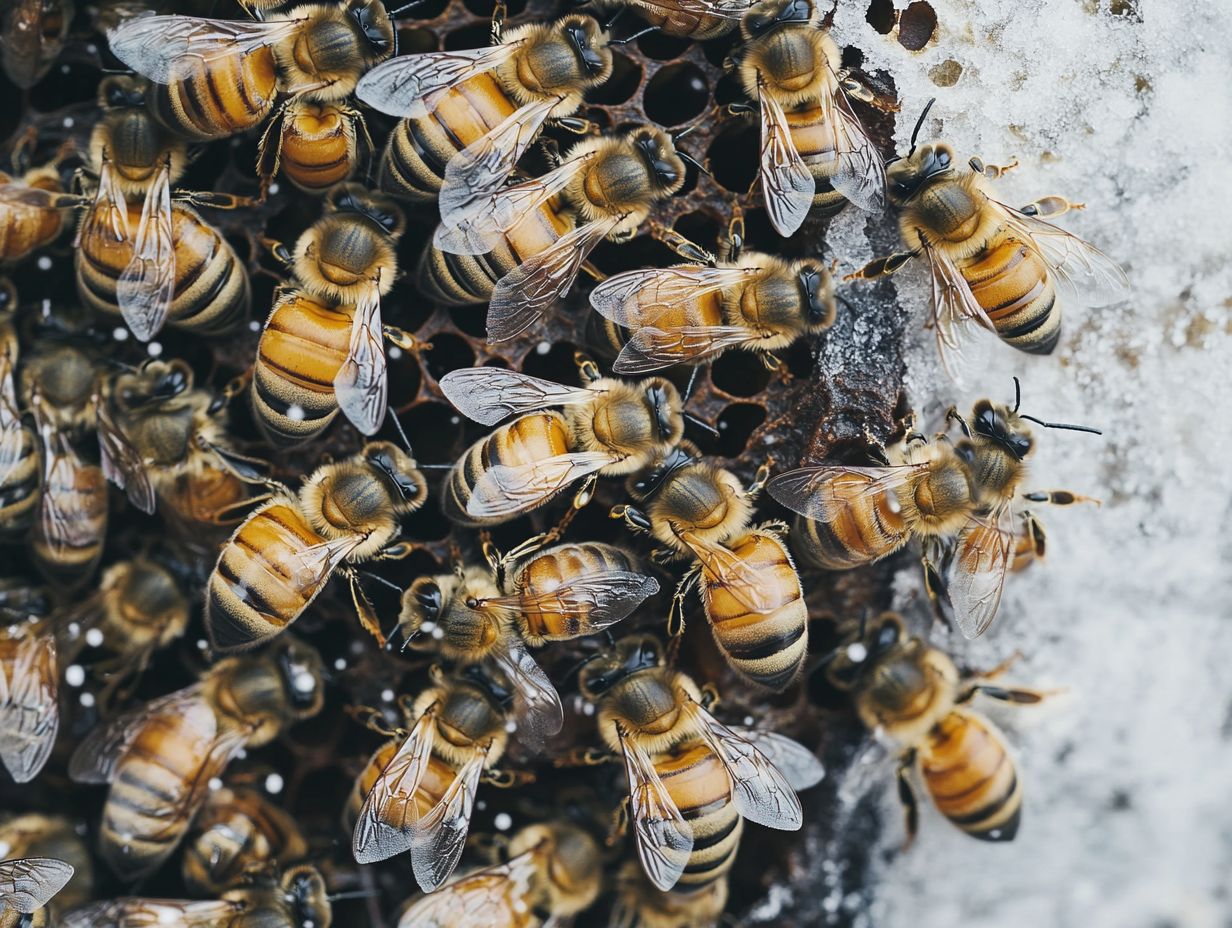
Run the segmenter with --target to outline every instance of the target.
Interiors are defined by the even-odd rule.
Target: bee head
[[[622,680],[640,671],[653,668],[663,664],[663,655],[661,646],[656,638],[646,635],[634,635],[621,639],[613,649],[597,657],[583,666],[578,675],[578,686],[584,697],[592,701],[596,700]]]
[[[827,668],[827,676],[833,686],[842,690],[850,690],[907,636],[901,616],[887,612],[879,616],[870,623],[866,618],[862,620],[856,630],[843,641],[830,656]]]
[[[400,512],[409,513],[420,507],[427,496],[427,483],[415,462],[404,450],[389,442],[371,442],[363,449],[362,454],[365,461],[391,490],[396,506]]]
[[[1022,460],[1031,452],[1034,443],[1030,430],[1020,424],[1021,417],[1004,405],[994,403],[989,400],[980,400],[975,404],[972,414],[971,428],[976,434],[996,442],[1017,459]]]
[[[287,904],[292,914],[291,924],[297,928],[307,928],[311,926],[322,928],[332,923],[332,907],[329,900],[324,879],[314,867],[305,865],[289,869],[282,878],[282,886]]]
[[[126,75],[115,75],[107,78],[99,83],[98,100],[100,107],[112,109],[145,107],[147,82],[138,77]]]
[[[630,139],[635,149],[643,159],[653,180],[664,190],[670,193],[678,189],[684,182],[686,167],[676,150],[673,140],[667,133],[653,127],[642,127],[632,132]]]

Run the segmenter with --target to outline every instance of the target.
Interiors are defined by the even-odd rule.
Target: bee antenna
[[[627,7],[621,4],[616,10],[607,22],[602,25],[602,32],[610,32],[611,28],[621,19]],[[578,6],[583,6],[585,3],[579,3]]]
[[[911,137],[911,146],[908,155],[909,158],[914,152],[916,148],[917,139],[926,118],[932,107],[936,101],[935,97],[929,99],[919,117]]]
[[[688,164],[692,164],[700,172],[709,176],[713,177],[713,175],[702,163],[686,152],[681,150],[677,149],[677,155]]]
[[[396,8],[387,10],[387,14],[391,19],[395,18],[407,10],[423,4],[427,0],[410,0],[410,1]]]
[[[682,396],[682,405],[687,404],[693,393],[700,368],[699,364],[693,366],[690,377]]]
[[[452,469],[453,465],[444,463],[435,463],[431,464],[427,463],[417,463],[417,468],[421,470],[447,470]]]
[[[326,899],[331,903],[348,900],[372,898],[377,896],[381,893],[376,889],[368,890],[355,890],[327,895]]]
[[[719,430],[705,421],[690,413],[684,413],[684,418],[691,423],[716,437],[720,435]]]
[[[649,26],[624,38],[611,40],[607,43],[608,47],[615,46],[621,46],[626,45],[651,32],[657,31],[659,27],[655,26]]]
[[[1014,375],[1013,380],[1015,387],[1015,400],[1012,412],[1017,413],[1020,407],[1021,395],[1021,388],[1019,378]]]
[[[1025,414],[1021,414],[1020,417],[1027,420],[1049,429],[1069,430],[1089,433],[1099,435],[1103,434],[1101,430],[1091,427],[1074,424],[1047,422]]]
[[[397,431],[407,452],[413,457],[413,453],[409,439],[405,431],[395,410],[391,406],[387,408],[387,414],[394,424]]]
[[[362,576],[377,582],[395,591],[401,595],[406,591],[404,589],[391,581],[377,574],[364,570],[355,571]]]

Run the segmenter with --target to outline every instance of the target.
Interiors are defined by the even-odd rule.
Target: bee
[[[23,419],[19,405],[15,375],[19,352],[19,343],[11,312],[3,310],[0,314],[0,535],[19,535],[29,528],[38,506],[41,471],[36,437]]]
[[[310,847],[295,817],[270,801],[258,790],[247,787],[224,787],[210,793],[195,820],[192,831],[186,840],[182,869],[185,885],[204,895],[217,895],[271,872],[277,872],[290,862],[306,859]]]
[[[488,300],[487,335],[490,342],[508,341],[530,328],[554,303],[566,295],[590,252],[604,239],[623,243],[634,236],[655,203],[680,190],[687,170],[671,136],[657,128],[643,126],[616,135],[588,138],[574,145],[560,165],[546,175],[455,202],[443,191],[441,199],[442,224],[420,261],[419,286],[433,298],[454,306]],[[569,210],[555,205],[558,194]]]
[[[1019,514],[1019,525],[1015,536],[1010,569],[1016,572],[1027,569],[1030,565],[1044,559],[1046,547],[1046,533],[1043,523],[1032,513],[1025,510]]]
[[[225,659],[206,670],[197,684],[158,699],[96,727],[81,742],[69,761],[69,774],[76,783],[110,783],[100,828],[100,854],[121,879],[131,881],[152,872],[174,851],[205,798],[212,778],[219,777],[240,750],[265,745],[294,723],[318,714],[323,704],[323,664],[315,648],[293,639],[286,639],[256,655]]]
[[[728,897],[728,883],[725,877],[714,880],[698,890],[690,892],[662,892],[649,881],[638,864],[631,861],[622,866],[616,877],[617,893],[608,928],[714,928],[725,910]]]
[[[530,825],[517,832],[508,843],[508,860],[467,874],[431,895],[412,901],[402,914],[396,928],[469,928],[475,924],[500,928],[534,928],[541,925],[565,923],[591,906],[598,896],[602,885],[602,859],[598,844],[585,830],[563,822]]]
[[[1021,819],[1022,787],[1013,760],[1000,733],[986,717],[966,706],[978,693],[1015,705],[1037,704],[1045,697],[1040,691],[989,684],[1010,662],[988,673],[961,679],[950,657],[917,637],[908,637],[900,617],[887,612],[866,627],[864,623],[847,643],[861,645],[859,662],[851,658],[851,647],[840,647],[826,672],[833,684],[851,692],[859,716],[870,731],[882,732],[903,748],[898,767],[899,794],[905,807],[908,841],[916,835],[919,814],[911,781],[911,769],[916,767],[938,811],[968,835],[986,841],[1012,841]]]
[[[61,922],[61,928],[127,928],[138,925],[174,925],[180,928],[327,928],[332,924],[332,906],[323,877],[315,868],[305,865],[288,869],[278,881],[268,880],[258,885],[229,890],[216,900],[195,901],[131,897],[95,902],[69,913]]]
[[[682,401],[674,385],[660,377],[631,382],[601,377],[594,363],[584,359],[579,367],[584,386],[575,389],[508,370],[486,367],[453,371],[439,380],[443,393],[463,414],[485,424],[493,424],[513,413],[525,413],[472,445],[453,466],[447,478],[442,502],[446,516],[457,524],[472,526],[499,524],[547,503],[573,482],[586,477],[586,482],[573,501],[576,509],[588,502],[596,477],[629,474],[646,466],[656,455],[680,440],[683,433]],[[546,408],[557,405],[565,406],[564,413]]]
[[[821,24],[821,14],[813,0],[764,0],[750,6],[741,21],[742,44],[732,58],[747,97],[757,101],[761,123],[760,180],[767,214],[774,229],[785,238],[795,234],[811,210],[821,219],[837,214],[849,201],[872,212],[881,209],[884,202],[885,176],[882,158],[851,107],[848,95],[869,101],[873,95],[841,69],[841,51]]]
[[[491,660],[514,687],[514,716],[525,743],[539,743],[557,733],[563,725],[563,710],[557,690],[525,647],[594,634],[624,619],[659,588],[656,579],[639,573],[640,566],[630,553],[611,545],[587,542],[558,545],[519,560],[513,551],[502,559],[488,546],[489,567],[468,566],[446,575],[418,578],[403,594],[399,624],[408,645],[437,651],[450,660],[469,664]]]
[[[28,926],[47,926],[46,914],[43,910],[47,904],[72,878],[74,871],[70,864],[54,858],[19,858],[0,861],[0,927],[5,928],[24,928]]]
[[[651,535],[664,546],[661,557],[690,559],[694,562],[677,587],[669,620],[669,632],[674,638],[682,634],[684,602],[689,589],[700,583],[701,601],[716,643],[731,668],[744,680],[773,690],[783,690],[798,676],[807,655],[808,614],[794,561],[780,537],[785,528],[777,523],[751,527],[752,501],[768,478],[768,464],[761,467],[752,486],[743,488],[734,474],[700,458],[693,446],[681,445],[663,457],[649,473],[633,481],[629,489],[642,506],[623,505],[613,508],[612,517],[623,519],[630,530]]]
[[[64,226],[62,206],[73,205],[73,201],[62,203],[63,192],[58,169],[49,165],[29,170],[18,179],[0,170],[0,265],[16,264],[33,252],[52,243],[60,234]]]
[[[700,263],[632,271],[613,275],[594,287],[589,303],[602,317],[632,332],[612,366],[615,373],[641,374],[678,364],[695,364],[712,360],[732,347],[760,352],[767,365],[777,364],[770,352],[791,345],[797,338],[821,333],[831,326],[837,313],[831,273],[825,265],[814,259],[788,261],[768,254],[742,251],[742,222],[736,222],[722,261],[673,233],[675,246],[685,258],[700,259]]]
[[[615,0],[612,4],[618,11],[628,7],[651,25],[651,29],[673,37],[687,38],[699,43],[724,36],[736,29],[742,17],[749,8],[751,0]]]
[[[424,891],[432,892],[445,882],[456,867],[464,846],[478,786],[482,778],[506,786],[518,781],[513,774],[493,770],[507,746],[510,719],[506,707],[511,697],[509,688],[474,664],[449,677],[433,667],[433,684],[411,703],[401,702],[407,728],[390,731],[372,713],[367,721],[372,729],[392,738],[375,751],[354,784],[344,815],[344,823],[353,833],[352,851],[360,864],[373,863],[409,851],[416,880]]]
[[[48,620],[26,620],[0,628],[0,760],[16,782],[25,783],[34,779],[42,769],[51,753],[59,729],[57,641]]]
[[[155,83],[151,111],[170,129],[194,141],[208,141],[241,133],[259,125],[269,115],[279,91],[313,102],[336,103],[349,96],[366,70],[393,53],[396,42],[394,28],[383,6],[374,0],[304,4],[289,10],[269,12],[262,21],[243,22],[174,15],[131,17],[108,31],[109,48],[124,64]]]
[[[301,235],[291,252],[277,248],[295,276],[296,286],[281,293],[261,335],[253,377],[252,404],[257,419],[270,442],[281,445],[302,443],[321,433],[340,409],[365,436],[375,434],[384,420],[388,403],[384,338],[411,352],[421,348],[412,336],[382,322],[380,298],[391,290],[397,273],[396,244],[405,227],[405,217],[389,197],[369,191],[357,184],[343,184],[326,197],[324,215]]]
[[[63,48],[75,10],[71,0],[20,0],[7,5],[0,17],[0,64],[9,80],[19,88],[26,91],[40,81],[48,72]]]
[[[325,103],[293,98],[284,105],[270,122],[259,143],[258,170],[263,193],[267,191],[271,180],[280,171],[297,189],[310,194],[321,194],[352,177],[373,148],[363,116],[358,110],[341,103]]]
[[[47,816],[36,812],[0,818],[0,858],[58,858],[73,868],[73,875],[68,884],[61,889],[48,907],[53,914],[83,903],[92,895],[93,872],[92,856],[81,836],[85,834],[85,824],[77,824],[62,816]]]
[[[1019,412],[1021,396],[1017,379],[1014,407],[983,399],[974,405],[969,422],[951,408],[946,422],[958,422],[964,436],[954,443],[942,432],[932,441],[912,428],[899,444],[887,450],[885,466],[861,467],[830,463],[796,469],[774,477],[767,486],[771,495],[786,507],[816,522],[797,538],[812,563],[830,570],[850,569],[886,557],[915,537],[923,541],[926,576],[935,578],[960,630],[970,639],[983,634],[996,616],[1006,574],[1013,559],[1018,530],[1017,499],[1064,506],[1095,500],[1066,491],[1020,493],[1035,442],[1026,420],[1050,428],[1099,433],[1090,427],[1046,422]]]
[[[982,331],[992,333],[1008,344],[1030,354],[1050,354],[1058,343],[1061,329],[1061,298],[1094,307],[1111,305],[1129,297],[1129,282],[1121,267],[1093,246],[1046,221],[1083,206],[1049,195],[1018,210],[993,199],[989,182],[1017,165],[990,166],[977,157],[969,159],[969,172],[956,168],[954,150],[946,142],[915,144],[931,103],[917,122],[907,157],[896,160],[888,169],[889,200],[900,211],[900,233],[909,250],[872,261],[847,279],[874,279],[895,272],[915,256],[927,257],[933,285],[932,324],[945,369],[958,380],[970,362],[972,343]]]
[[[640,861],[649,879],[662,892],[680,885],[680,892],[696,892],[724,877],[733,863],[744,819],[776,829],[799,830],[803,816],[796,792],[819,782],[823,768],[808,750],[792,740],[771,732],[727,728],[705,709],[703,693],[689,676],[666,666],[658,640],[645,635],[628,637],[581,669],[578,681],[581,694],[596,706],[599,734],[608,749],[623,760],[629,788],[629,811]]]
[[[452,188],[454,200],[478,199],[499,189],[550,119],[578,128],[568,118],[582,105],[584,92],[603,84],[612,74],[613,58],[600,24],[589,16],[573,14],[549,23],[530,23],[505,32],[499,16],[493,22],[494,45],[480,49],[399,56],[372,69],[358,82],[357,98],[377,110],[403,118],[392,133],[381,158],[380,189],[405,200],[425,203],[434,201],[444,188]]]
[[[303,613],[341,565],[406,555],[410,548],[395,542],[400,529],[399,518],[420,509],[427,495],[426,482],[410,455],[387,442],[373,442],[348,460],[319,466],[296,495],[284,487],[240,524],[224,545],[206,586],[205,623],[212,646],[221,652],[249,648],[274,638]],[[384,639],[353,571],[347,570],[355,606],[365,627],[384,644]]]

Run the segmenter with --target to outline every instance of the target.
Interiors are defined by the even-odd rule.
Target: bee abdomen
[[[92,574],[102,554],[108,518],[108,483],[99,467],[86,465],[72,468],[64,480],[65,474],[54,474],[43,487],[43,494],[55,494],[59,499],[59,508],[73,515],[73,528],[56,540],[48,539],[41,528],[40,518],[35,520],[32,536],[32,551],[42,571],[49,577],[74,588]]]
[[[695,891],[721,878],[731,869],[742,833],[743,821],[731,799],[729,774],[721,761],[705,743],[697,742],[655,759],[655,769],[682,816],[690,825],[694,838],[693,848],[683,874],[676,887],[677,891]]]
[[[14,533],[24,531],[30,525],[39,497],[38,493],[41,474],[39,455],[34,436],[28,428],[22,427],[16,432],[20,441],[0,487],[0,533]]]
[[[1049,354],[1059,341],[1061,318],[1054,282],[1044,261],[1033,249],[1003,233],[1002,237],[959,266],[977,301],[989,317],[1003,341],[1028,353]]]
[[[571,579],[618,571],[637,573],[640,568],[631,556],[620,548],[603,543],[587,542],[561,545],[539,554],[519,569],[513,581],[514,588],[521,593],[535,596],[550,593]],[[560,640],[576,637],[579,632],[579,620],[555,612],[539,610],[528,610],[522,614],[526,627],[526,634],[533,640]]]
[[[14,210],[5,210],[6,216],[0,223],[0,261],[8,262],[20,260],[34,250],[53,241],[61,230],[63,221],[60,212],[52,210]],[[8,176],[0,173],[0,184]]]
[[[297,187],[311,193],[320,193],[345,180],[353,173],[354,144],[348,114],[334,106],[320,106],[306,109],[298,113],[295,119],[288,122],[281,145],[281,164],[283,172]]]
[[[844,570],[861,566],[891,554],[909,540],[909,530],[895,499],[885,494],[874,501],[852,500],[837,517],[826,523],[801,517],[794,522],[793,535],[799,540],[797,553],[813,566],[831,570]]]
[[[986,721],[975,714],[959,710],[951,713],[936,726],[930,734],[926,749],[921,752],[921,768],[925,782],[936,806],[953,824],[974,837],[989,841],[1009,841],[1015,836],[1020,821],[1021,805],[1021,787],[1014,764],[999,733]]]
[[[815,181],[815,190],[810,215],[819,218],[832,217],[841,211],[848,202],[844,196],[833,188],[831,180],[837,170],[839,161],[833,146],[833,133],[825,124],[828,120],[820,106],[812,106],[785,114],[792,138],[797,150]]]
[[[270,112],[277,94],[275,60],[269,47],[258,49],[241,57],[224,58],[197,66],[191,74],[166,84],[152,84],[151,111],[162,124],[171,130],[199,141],[223,138],[243,132],[259,124]]]

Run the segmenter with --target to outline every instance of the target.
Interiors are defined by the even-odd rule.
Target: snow
[[[1007,202],[1021,205],[1053,192],[1088,205],[1058,222],[1122,262],[1135,288],[1130,305],[1094,310],[1068,304],[1060,347],[1051,357],[1035,358],[1000,345],[973,390],[957,391],[940,371],[931,334],[923,331],[929,289],[923,269],[909,267],[894,277],[902,298],[920,320],[909,354],[908,387],[917,407],[935,416],[953,401],[966,408],[981,394],[1009,401],[1014,374],[1023,382],[1023,410],[1039,417],[1097,425],[1104,437],[1039,430],[1032,482],[1039,489],[1065,488],[1103,498],[1104,506],[1043,511],[1049,534],[1048,561],[1010,578],[997,627],[970,645],[951,635],[943,644],[968,666],[990,667],[1017,649],[1026,655],[1006,678],[1028,685],[1068,688],[1066,696],[1040,708],[1005,709],[981,703],[1014,745],[1026,791],[1023,825],[1014,843],[993,846],[966,838],[926,806],[917,843],[905,854],[891,782],[876,779],[885,827],[857,922],[879,928],[1040,928],[1204,928],[1229,923],[1228,875],[1232,870],[1232,605],[1229,468],[1232,205],[1227,168],[1232,151],[1232,20],[1223,1],[1112,0],[1139,15],[1115,15],[1104,0],[932,0],[941,26],[924,51],[912,54],[864,22],[864,3],[839,3],[833,30],[839,41],[865,50],[865,69],[891,72],[904,104],[897,123],[901,153],[928,97],[938,97],[922,137],[945,137],[964,163],[972,154],[999,165],[1017,156],[1022,166],[994,183]],[[853,210],[834,227],[828,244],[850,267],[873,255]],[[939,88],[928,75],[948,59],[963,66],[955,86]],[[901,578],[904,602],[918,596],[918,577]],[[917,601],[904,607],[918,619],[924,614]]]

